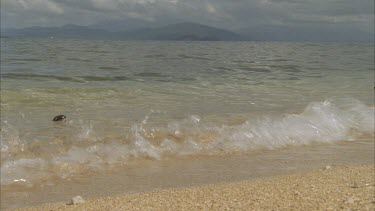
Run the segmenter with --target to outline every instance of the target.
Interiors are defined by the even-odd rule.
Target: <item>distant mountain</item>
[[[113,34],[104,30],[96,29],[92,29],[85,26],[81,26],[70,24],[60,27],[34,27],[19,29],[5,29],[1,31],[1,36],[16,37],[32,37],[47,38],[51,37],[60,38],[80,38],[91,39],[110,38],[114,36]]]
[[[90,28],[95,29],[99,29],[111,32],[130,31],[139,30],[137,29],[144,28],[150,28],[155,27],[155,24],[152,22],[136,19],[128,18],[124,20],[108,20],[99,22],[88,26]]]
[[[132,40],[186,40],[199,41],[240,40],[244,39],[242,36],[230,31],[194,23],[180,23],[162,27],[154,28],[144,28],[133,30],[125,30],[113,32],[102,29],[93,28],[85,26],[80,26],[71,24],[60,27],[35,27],[20,29],[14,29],[2,30],[2,36],[19,37],[43,37],[66,38],[100,39]]]
[[[212,27],[200,24],[195,23],[185,22],[186,23],[181,23],[169,25],[163,27],[155,28],[147,28],[138,30],[128,33],[128,37],[132,38],[136,38],[146,40],[179,40],[202,41],[215,41],[226,40],[231,41],[244,40],[244,37],[231,31]]]
[[[137,25],[137,21],[127,21],[123,22],[119,21],[116,26],[112,20],[112,25],[105,28],[105,23],[87,26],[81,26],[70,24],[60,27],[34,27],[19,29],[1,29],[1,37],[29,37],[50,38],[48,37],[61,38],[92,39],[131,40],[177,40],[200,41],[237,41],[241,40],[264,41],[292,41],[323,42],[374,42],[374,33],[366,32],[356,29],[338,25],[326,26],[317,25],[313,26],[296,25],[294,26],[278,26],[270,25],[246,28],[236,32],[195,23],[186,22],[158,27],[151,27],[149,22],[141,21]]]
[[[314,27],[310,26],[309,27],[301,26],[279,26],[267,25],[265,26],[252,27],[239,30],[238,32],[249,39],[256,41],[290,41],[305,42],[303,41],[312,42],[374,42],[374,34],[362,31],[358,29],[354,29],[345,27],[333,26],[318,26]]]

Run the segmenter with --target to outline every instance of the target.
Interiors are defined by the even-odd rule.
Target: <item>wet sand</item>
[[[80,195],[86,199],[101,198],[129,194],[134,194],[172,189],[190,188],[216,184],[229,184],[244,181],[256,181],[278,177],[285,175],[302,174],[323,168],[328,165],[334,167],[374,165],[374,142],[370,140],[365,141],[346,142],[330,145],[313,145],[301,147],[295,147],[279,150],[269,150],[241,155],[232,155],[213,157],[198,157],[182,159],[151,160],[141,163],[140,162],[124,167],[118,171],[94,175],[83,175],[72,180],[57,180],[50,184],[45,184],[28,189],[21,189],[21,187],[1,187],[1,210],[38,206],[48,203],[66,202],[73,196]]]
[[[158,191],[99,198],[95,199],[88,199],[84,204],[68,205],[61,203],[44,205],[39,207],[19,209],[20,210],[132,210],[238,210],[267,210],[271,209],[278,210],[340,210],[344,209],[375,210],[375,174],[373,165],[363,165],[360,166],[325,168],[303,173],[280,176],[257,180],[215,184],[186,188],[167,189]]]

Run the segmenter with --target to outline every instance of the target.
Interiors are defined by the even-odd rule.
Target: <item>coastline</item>
[[[2,60],[2,110],[1,196],[0,210],[52,206],[62,209],[81,210],[98,200],[116,196],[146,198],[154,209],[182,209],[182,205],[196,209],[195,202],[205,209],[231,208],[234,200],[250,200],[234,206],[239,209],[261,206],[253,196],[263,196],[266,205],[279,203],[268,198],[274,196],[284,202],[284,195],[277,195],[265,184],[248,190],[234,187],[225,189],[222,185],[249,187],[244,182],[274,180],[284,175],[303,174],[325,168],[328,164],[332,167],[374,165],[374,134],[373,45],[343,44],[331,46],[324,43],[298,43],[248,42],[239,44],[231,42],[135,42],[80,40],[25,39],[11,39],[1,48],[6,55]],[[120,210],[143,203],[122,198],[114,204]],[[70,199],[78,194],[87,200],[87,204],[76,206],[64,206]],[[162,191],[187,190],[188,197],[180,195],[164,196]],[[316,186],[314,184],[292,194],[289,205],[296,203],[297,194]],[[205,186],[212,186],[216,194],[225,198],[209,198],[201,203],[200,198],[215,197]],[[53,116],[65,114],[67,118],[64,122],[51,122]],[[357,203],[357,198],[342,198],[334,203]],[[93,208],[101,210],[114,210],[104,204]],[[176,199],[182,199],[175,205],[159,204],[164,200],[172,204]],[[203,194],[191,192],[190,188],[202,188]],[[161,195],[153,201],[147,193]],[[216,202],[212,207],[206,207],[205,202]],[[270,189],[271,196],[262,194]],[[295,189],[293,181],[287,187]],[[364,187],[372,188],[371,184],[366,182]],[[232,196],[227,189],[235,189]],[[188,198],[196,193],[195,199]]]
[[[360,165],[345,167],[339,167],[319,169],[307,172],[288,175],[284,175],[248,181],[220,183],[193,187],[183,188],[167,189],[156,191],[107,197],[87,199],[84,204],[68,205],[64,203],[46,204],[41,206],[17,209],[18,210],[136,210],[225,210],[229,209],[246,210],[272,209],[281,210],[327,210],[350,209],[371,210],[375,210],[375,177],[374,166],[370,164],[368,165]]]

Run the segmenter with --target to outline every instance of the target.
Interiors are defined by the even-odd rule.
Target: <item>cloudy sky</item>
[[[103,21],[132,19],[145,21],[159,25],[165,23],[188,21],[201,23],[223,28],[236,29],[265,25],[293,26],[302,25],[334,25],[358,29],[372,33],[374,29],[374,0],[1,0],[1,26],[5,28],[14,28],[34,26],[59,26],[71,23],[81,25],[88,25]]]

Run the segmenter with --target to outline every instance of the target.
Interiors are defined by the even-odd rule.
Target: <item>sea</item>
[[[58,39],[1,38],[1,208],[13,208],[66,200],[75,195],[91,196],[102,196],[125,192],[133,192],[253,178],[327,165],[374,163],[374,43],[304,43],[282,42],[221,42],[157,41],[125,41]],[[51,121],[56,115],[65,115],[66,119],[62,121]]]

